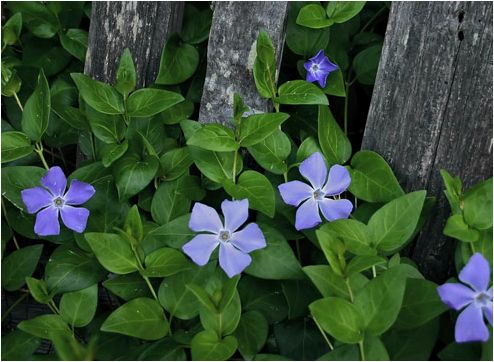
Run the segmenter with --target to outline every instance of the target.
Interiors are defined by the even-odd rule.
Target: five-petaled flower
[[[488,261],[479,253],[474,253],[459,274],[459,280],[465,284],[457,283],[445,283],[437,288],[441,300],[451,308],[458,311],[464,309],[459,315],[455,327],[455,339],[457,343],[466,342],[474,342],[479,341],[484,342],[489,339],[489,332],[484,321],[484,317],[492,326],[493,320],[493,292],[492,285],[489,289],[490,273],[490,267]]]
[[[301,204],[296,213],[295,229],[299,230],[311,228],[317,225],[322,221],[320,216],[319,209],[328,221],[348,218],[353,208],[352,204],[349,200],[343,199],[339,199],[339,195],[349,187],[351,180],[348,170],[344,167],[340,165],[333,165],[328,173],[326,164],[323,157],[320,152],[316,152],[302,162],[299,168],[301,175],[311,183],[312,187],[307,184],[300,181],[292,181],[278,185],[278,188],[285,203],[297,207]]]
[[[327,56],[324,55],[324,51],[320,50],[316,55],[303,64],[307,72],[306,79],[309,82],[313,82],[317,81],[322,89],[326,87],[326,81],[329,74],[330,73],[337,70],[338,66],[330,61]]]
[[[76,232],[81,233],[85,230],[89,213],[88,209],[80,207],[73,207],[73,205],[80,205],[86,202],[94,195],[95,191],[94,187],[89,184],[73,179],[68,190],[65,194],[67,180],[63,172],[60,167],[56,166],[50,168],[47,172],[41,179],[41,184],[45,187],[38,186],[20,191],[23,202],[26,206],[28,213],[32,214],[37,213],[34,229],[35,233],[41,236],[60,235],[60,226],[58,218],[59,212],[65,226]]]
[[[192,212],[189,224],[190,229],[197,232],[208,232],[205,234],[198,234],[181,248],[196,264],[203,266],[208,262],[213,251],[220,245],[219,254],[219,263],[222,268],[230,278],[240,273],[250,264],[252,260],[248,253],[266,247],[266,242],[263,234],[257,224],[253,223],[249,223],[242,230],[238,231],[239,227],[245,223],[248,217],[248,212],[249,204],[247,199],[237,201],[224,200],[221,205],[225,221],[223,225],[218,214],[215,209],[201,203],[195,203]]]

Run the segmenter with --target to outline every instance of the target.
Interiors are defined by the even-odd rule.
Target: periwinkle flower
[[[338,66],[330,61],[328,57],[324,55],[324,51],[320,50],[316,55],[303,64],[307,72],[306,79],[309,82],[313,82],[317,81],[322,89],[326,87],[326,81],[329,74],[330,73],[337,70]]]
[[[44,176],[40,180],[43,187],[38,186],[20,191],[23,202],[26,206],[28,213],[33,214],[37,213],[34,230],[37,235],[41,236],[60,235],[60,226],[58,216],[60,215],[65,226],[76,232],[81,233],[85,230],[89,213],[88,209],[74,206],[83,204],[91,198],[96,191],[92,185],[73,179],[68,190],[65,194],[67,180],[63,172],[60,167],[55,166],[50,168]]]
[[[310,182],[311,186],[300,181],[292,181],[278,185],[278,188],[285,203],[297,207],[301,204],[296,213],[295,229],[299,230],[311,228],[321,223],[320,210],[325,218],[329,221],[348,218],[353,208],[352,204],[349,200],[343,199],[339,199],[339,195],[349,187],[351,180],[348,170],[344,167],[340,165],[336,165],[332,166],[328,173],[326,164],[323,157],[320,152],[316,152],[301,163],[299,170],[302,176]]]
[[[455,339],[457,343],[468,342],[486,342],[489,338],[489,332],[485,322],[484,317],[491,326],[493,323],[493,292],[492,285],[489,289],[490,273],[490,267],[488,262],[481,253],[474,253],[459,274],[459,278],[462,283],[445,283],[437,288],[441,300],[451,308],[458,311],[463,309],[457,319],[455,327]]]
[[[248,199],[237,201],[224,200],[221,205],[225,221],[223,225],[218,214],[215,209],[201,203],[195,203],[189,223],[189,228],[194,231],[207,233],[197,235],[190,241],[181,248],[195,263],[201,266],[205,265],[209,260],[212,253],[218,245],[220,246],[219,253],[219,263],[221,267],[230,278],[240,273],[250,264],[252,260],[248,253],[266,247],[266,242],[263,234],[258,225],[254,223],[249,223],[242,230],[237,231],[246,221],[248,217],[248,210],[249,206]]]

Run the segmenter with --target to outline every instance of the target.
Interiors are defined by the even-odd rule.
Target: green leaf
[[[385,258],[378,256],[366,255],[364,256],[356,256],[349,262],[345,271],[346,275],[350,275],[361,272],[370,268],[376,265],[386,264],[387,260]]]
[[[38,77],[37,85],[34,91],[28,99],[24,107],[24,110],[22,114],[22,130],[32,141],[39,141],[48,127],[51,105],[50,93],[48,83],[43,71],[41,70]]]
[[[318,131],[319,143],[329,166],[336,164],[343,164],[351,157],[352,149],[350,142],[337,123],[328,107],[326,106],[318,106]]]
[[[226,307],[230,305],[236,294],[237,290],[237,286],[240,279],[240,275],[238,275],[228,279],[224,284],[221,290],[221,299],[218,306],[218,309],[221,313]]]
[[[153,179],[159,167],[159,159],[155,156],[149,155],[141,159],[137,154],[129,154],[119,159],[114,165],[114,175],[118,192],[120,199],[127,199],[143,190]]]
[[[242,315],[238,326],[233,335],[238,339],[238,349],[240,353],[245,360],[252,360],[255,355],[259,352],[266,342],[268,334],[268,323],[262,314],[256,311],[251,311],[245,313]]]
[[[373,279],[356,295],[354,305],[360,311],[364,321],[363,327],[367,333],[377,336],[382,334],[392,326],[398,316],[402,304],[406,281],[406,269],[402,264],[386,270],[384,273]]]
[[[60,314],[63,319],[71,325],[75,327],[83,327],[89,324],[95,315],[98,301],[98,285],[96,284],[84,289],[64,294],[60,301]]]
[[[34,148],[33,147],[30,140],[24,133],[15,131],[9,132],[1,132],[1,163],[13,161],[24,157],[31,154]]]
[[[117,234],[103,233],[92,233],[85,233],[85,237],[96,257],[103,267],[109,271],[118,274],[127,274],[138,270],[136,257],[133,253],[129,242]]]
[[[163,50],[161,57],[159,72],[155,82],[158,84],[162,84],[169,85],[182,83],[193,75],[199,63],[199,54],[195,47],[182,41],[178,35],[172,35],[168,40]]]
[[[144,280],[140,274],[136,273],[130,273],[132,274],[118,275],[115,276],[111,279],[106,280],[101,284],[107,289],[117,296],[127,301],[140,297],[151,297],[151,294],[149,288]]]
[[[315,85],[304,80],[296,80],[292,81],[289,81],[281,85],[278,90],[279,96],[274,100],[280,104],[297,105],[328,105],[327,97],[321,89]]]
[[[310,281],[306,279],[300,280],[286,280],[282,282],[282,290],[288,305],[288,319],[292,320],[300,317],[303,318],[309,313],[308,306],[312,301],[318,298],[320,294]]]
[[[71,73],[71,76],[75,83],[80,93],[80,95],[86,103],[97,111],[106,114],[112,115],[123,114],[125,110],[122,96],[112,87],[110,85],[92,79],[88,76],[81,73]]]
[[[43,38],[50,38],[54,36],[59,29],[59,22],[55,14],[44,4],[38,2],[30,1],[28,2],[12,2],[8,4],[9,10],[13,13],[22,13],[22,19],[24,24],[36,37]]]
[[[379,337],[366,335],[363,345],[363,348],[365,355],[366,360],[381,361],[389,361],[390,359],[387,351],[385,346]]]
[[[310,4],[303,7],[300,11],[296,20],[296,23],[300,25],[315,29],[323,28],[331,26],[335,21],[327,18],[325,9],[319,4]]]
[[[301,162],[310,156],[314,153],[319,152],[323,153],[322,152],[316,140],[311,136],[306,138],[305,138],[298,148],[296,156],[296,162]]]
[[[337,1],[333,2],[329,2],[326,9],[327,15],[329,19],[336,23],[341,23],[345,22],[349,20],[361,12],[366,2],[366,1]]]
[[[181,37],[186,43],[193,44],[198,44],[203,42],[208,38],[212,19],[212,13],[211,9],[207,8],[202,10],[198,10],[194,5],[190,4],[186,4],[184,11],[184,16],[181,33]]]
[[[66,322],[59,315],[50,314],[46,315],[42,315],[29,320],[24,320],[19,323],[17,327],[21,330],[25,332],[40,338],[47,339],[51,340],[53,335],[71,335],[71,332]]]
[[[128,143],[126,139],[123,143],[119,144],[115,143],[105,144],[101,150],[102,158],[102,163],[104,167],[108,167],[124,155],[128,148]]]
[[[7,97],[12,97],[20,91],[21,86],[22,82],[21,78],[17,74],[17,72],[14,68],[12,71],[4,66],[4,69],[2,70],[1,85],[1,94]]]
[[[205,191],[201,188],[199,178],[196,176],[185,175],[174,181],[162,183],[156,191],[153,197],[151,205],[151,214],[154,220],[160,224],[165,224],[176,218],[189,212],[190,208],[191,200],[201,200],[205,195]]]
[[[75,57],[82,62],[86,61],[85,60],[88,43],[88,32],[84,30],[80,29],[68,29],[66,33],[59,33],[60,40],[61,44],[66,51]]]
[[[235,291],[232,301],[221,311],[211,311],[210,309],[202,308],[200,310],[200,321],[205,330],[214,330],[220,336],[232,334],[237,327],[241,316],[241,303],[239,294]]]
[[[183,101],[185,99],[179,94],[174,92],[151,88],[146,88],[144,89],[140,89],[132,93],[127,100],[127,111],[129,116],[134,117],[151,117]]]
[[[351,344],[343,344],[337,347],[336,347],[331,351],[325,354],[318,359],[318,361],[358,361],[360,358],[358,345],[354,344],[350,345]]]
[[[303,278],[303,274],[300,265],[288,243],[281,233],[275,229],[265,225],[259,224],[266,240],[267,246],[262,249],[256,250],[251,253],[252,263],[245,269],[245,273],[259,278],[268,279],[299,279]]]
[[[1,284],[4,289],[8,291],[13,291],[18,289],[24,285],[26,277],[31,276],[36,268],[43,248],[43,244],[38,244],[25,247],[14,251],[3,259],[1,267],[2,273]]]
[[[3,46],[16,44],[15,43],[19,40],[22,28],[22,13],[14,13],[6,22],[2,29],[2,40]]]
[[[173,339],[169,337],[165,337],[164,339],[146,345],[145,349],[143,351],[136,360],[143,361],[185,361],[187,360],[185,352],[184,347],[178,344]]]
[[[234,134],[232,130],[220,124],[206,124],[196,131],[187,141],[187,145],[200,147],[207,150],[222,152],[235,151],[239,148],[239,144],[236,142]]]
[[[108,115],[97,111],[86,104],[85,109],[85,113],[91,130],[98,139],[108,144],[119,143],[125,136],[126,127],[124,119],[122,115]]]
[[[260,31],[256,43],[256,56],[253,68],[254,80],[259,94],[264,98],[272,98],[275,96],[276,88],[276,81],[275,77],[276,71],[275,49],[269,36],[265,31]]]
[[[349,170],[352,181],[349,188],[350,192],[360,199],[370,202],[388,202],[404,194],[404,192],[386,161],[379,155],[372,151],[363,150],[356,153],[352,158]]]
[[[169,331],[169,324],[161,306],[155,300],[148,298],[138,298],[130,301],[120,307],[111,313],[101,326],[102,331],[122,334],[146,340],[155,340],[163,338]]]
[[[129,235],[138,245],[143,238],[144,232],[142,222],[139,212],[138,205],[133,205],[127,214],[127,216],[123,228],[127,235]]]
[[[480,232],[477,230],[469,226],[464,220],[463,216],[460,214],[455,214],[450,216],[447,220],[443,233],[446,235],[465,242],[474,242],[480,239]]]
[[[178,217],[167,223],[149,232],[146,236],[142,244],[143,250],[147,253],[157,249],[149,249],[148,245],[150,246],[157,243],[163,243],[166,245],[177,249],[182,247],[185,243],[193,238],[196,233],[189,228],[190,213]]]
[[[147,255],[145,259],[145,266],[144,275],[151,277],[168,277],[178,273],[189,268],[189,262],[181,252],[171,248],[160,248]]]
[[[33,298],[39,303],[44,304],[48,304],[48,302],[52,300],[53,295],[48,293],[48,288],[45,281],[42,279],[38,279],[30,277],[26,277],[26,283],[28,287],[30,293]]]
[[[214,182],[222,184],[227,179],[231,178],[233,174],[234,152],[218,152],[210,151],[197,147],[189,146],[189,150],[192,158],[195,164],[202,174]],[[241,157],[237,157],[237,162],[236,173],[237,175],[242,171],[243,162]]]
[[[320,227],[319,232],[323,236],[328,233],[332,235],[333,238],[341,239],[345,245],[347,250],[356,255],[375,255],[376,251],[371,246],[371,241],[368,236],[369,232],[366,225],[356,220],[348,219],[341,219],[339,220],[335,220]]]
[[[275,132],[280,129],[281,124],[289,118],[289,114],[279,112],[277,113],[273,113],[255,114],[241,120],[240,125],[240,133],[239,140],[240,146],[246,147],[255,145],[262,141]]]
[[[45,269],[45,279],[50,292],[62,293],[84,289],[104,279],[107,272],[100,266],[95,258],[90,258],[76,246],[70,245],[62,245],[55,250],[49,259]]]
[[[238,200],[247,198],[249,201],[249,208],[260,211],[261,212],[268,216],[273,217],[275,212],[275,197],[272,185],[265,176],[255,171],[248,170],[241,174],[236,184],[228,180],[225,180],[224,187],[228,194]]]
[[[363,339],[363,331],[364,321],[363,317],[357,308],[352,304],[344,299],[332,297],[327,297],[329,298],[320,299],[310,304],[309,308],[313,317],[321,326],[324,330],[338,340],[344,343],[357,343]],[[331,314],[327,312],[331,310]]]
[[[173,149],[163,154],[160,158],[160,165],[166,181],[170,181],[174,180],[178,178],[188,171],[193,162],[190,153],[188,146],[180,148]]]
[[[201,304],[202,306],[206,308],[210,311],[214,313],[217,313],[217,309],[215,304],[209,295],[202,287],[198,285],[193,283],[188,283],[190,284],[186,284],[186,288],[193,294]]]
[[[117,71],[116,78],[116,83],[115,87],[122,95],[126,96],[135,89],[137,79],[135,67],[130,51],[127,47],[122,53]]]
[[[493,185],[492,178],[478,183],[464,194],[463,201],[463,212],[465,221],[471,226],[481,230],[492,228],[493,223],[492,208],[493,199],[492,194]]]
[[[285,161],[290,154],[291,150],[291,143],[289,138],[285,133],[278,129],[270,135],[261,142],[249,147],[248,148],[249,153],[253,156],[257,163],[266,170],[272,173],[281,175],[287,172],[287,165]]]
[[[11,361],[15,360],[19,361],[24,360],[34,360],[33,354],[37,350],[41,343],[41,340],[33,336],[18,329],[17,329],[3,336],[1,342],[1,356],[2,360],[7,361]]]
[[[413,233],[419,220],[426,194],[426,191],[416,191],[400,197],[386,204],[373,214],[368,223],[368,228],[372,242],[379,250],[385,253],[391,253],[404,246]]]
[[[326,94],[334,96],[343,97],[347,97],[345,86],[346,88],[342,70],[338,69],[330,73],[327,79],[326,86],[323,90]]]
[[[353,61],[353,70],[355,71],[357,79],[360,83],[366,85],[370,85],[374,84],[379,64],[382,48],[382,44],[378,44],[369,47],[363,50],[356,55]]]
[[[233,336],[228,336],[222,339],[218,337],[214,331],[206,330],[195,335],[191,342],[192,360],[219,361],[228,360],[236,351],[238,344],[237,339]]]
[[[429,280],[410,278],[406,282],[406,288],[402,306],[394,327],[400,329],[412,329],[423,325],[440,315],[448,309],[446,305],[441,300],[437,291],[437,285]]]
[[[195,108],[194,103],[187,99],[182,102],[178,103],[162,112],[158,116],[164,124],[169,125],[175,124],[179,123],[184,120],[188,120],[190,116],[194,113]]]

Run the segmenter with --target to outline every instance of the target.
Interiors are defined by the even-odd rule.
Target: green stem
[[[469,242],[471,251],[472,253],[472,255],[476,253],[476,250],[474,245],[473,242]]]
[[[53,309],[55,312],[55,314],[60,314],[60,311],[52,299],[51,301],[50,299],[49,304]]]
[[[148,277],[144,275],[141,274],[141,275],[145,281],[149,288],[155,300],[159,303],[159,300],[157,295]]]
[[[327,344],[331,351],[335,348],[333,346],[332,344],[328,338],[326,334],[320,325],[317,320],[313,315],[312,317],[313,319],[320,332],[325,340]]]
[[[283,175],[284,177],[284,181],[285,183],[288,182],[288,177],[287,173],[289,172],[285,172]]]
[[[35,144],[35,149],[34,149],[36,153],[37,153],[45,168],[45,169],[49,170],[49,167],[43,155],[43,147],[40,141]]]
[[[371,24],[386,8],[386,6],[384,6],[379,10],[377,11],[361,29],[359,33],[360,33],[364,32],[367,27]]]
[[[350,300],[353,304],[354,298],[353,293],[350,285],[349,280],[348,278],[345,278],[345,284],[346,284],[350,299]]]
[[[16,101],[17,104],[22,112],[24,111],[24,110],[19,98],[18,99],[17,93],[14,93],[14,97]]]
[[[144,275],[143,274],[144,268],[137,252],[134,246],[133,245],[131,246],[135,257],[138,264],[138,266],[139,272],[141,276],[145,281],[153,296],[155,300],[159,303],[159,300],[157,295],[148,277]]]
[[[375,278],[377,276],[376,267],[374,266],[372,266],[372,270],[373,278]]]
[[[238,150],[235,150],[234,153],[233,167],[232,176],[232,180],[235,185],[236,182],[236,178],[237,166]]]
[[[280,110],[279,109],[280,107],[278,103],[274,102],[274,101],[273,99],[273,103],[276,113],[279,113]]]
[[[26,298],[29,294],[30,293],[25,293],[20,297],[6,310],[1,319],[2,324],[3,322],[7,316],[11,313],[14,308]]]
[[[365,360],[364,344],[364,340],[362,340],[357,344],[359,344],[359,348],[361,357],[361,361],[365,361],[366,359]]]

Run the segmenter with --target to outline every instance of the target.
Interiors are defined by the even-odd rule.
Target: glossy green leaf
[[[257,163],[266,170],[272,173],[281,175],[287,172],[287,165],[286,160],[291,151],[291,143],[289,138],[285,133],[280,130],[276,130],[276,131],[259,143],[249,147],[248,148],[249,153],[253,156]]]
[[[147,255],[145,259],[145,266],[144,275],[151,277],[168,277],[178,273],[189,268],[190,263],[188,261],[182,253],[172,248],[160,248]]]
[[[220,361],[229,359],[235,352],[238,345],[237,339],[233,336],[228,336],[222,339],[218,337],[214,331],[205,330],[195,335],[191,343],[192,360]]]
[[[380,59],[382,48],[382,44],[376,44],[378,45],[373,45],[363,50],[354,57],[353,64],[353,70],[355,71],[357,79],[359,82],[365,85],[372,85],[375,81]]]
[[[24,107],[24,110],[22,114],[22,130],[32,141],[39,141],[47,129],[50,115],[51,104],[50,93],[48,83],[43,71],[42,69],[38,77],[37,85],[34,91],[28,99]]]
[[[120,143],[120,141],[124,138],[126,129],[125,122],[122,115],[110,115],[99,112],[87,105],[85,106],[85,112],[90,128],[96,138],[108,144]]]
[[[366,1],[341,1],[339,2],[332,2],[328,3],[326,10],[328,18],[332,20],[335,23],[342,23],[348,21],[362,11]]]
[[[289,114],[279,112],[277,113],[268,113],[251,115],[241,120],[240,125],[240,133],[239,140],[240,146],[246,147],[258,144],[276,131],[280,129],[281,124],[289,118]]]
[[[156,81],[157,84],[162,84],[169,85],[182,83],[193,75],[199,63],[199,54],[195,47],[180,40],[179,35],[174,35],[169,38],[162,52],[159,71]]]
[[[390,361],[389,355],[387,351],[385,346],[379,337],[367,335],[365,338],[363,345],[363,349],[365,354],[365,360],[382,361]]]
[[[89,324],[95,315],[98,301],[98,285],[96,284],[81,290],[63,294],[63,295],[60,301],[60,314],[63,319],[71,325],[75,327],[83,327]]]
[[[103,166],[108,167],[114,162],[124,155],[128,148],[128,142],[124,141],[123,143],[119,144],[113,143],[107,144],[103,147],[101,152],[102,154],[102,159],[101,159]]]
[[[96,257],[103,267],[109,271],[118,274],[127,274],[137,270],[137,261],[135,256],[132,251],[130,243],[120,236],[116,234],[91,232],[84,235]]]
[[[10,132],[1,132],[1,163],[13,161],[24,157],[31,154],[34,149],[29,138],[25,134],[21,132],[12,131]]]
[[[184,11],[184,16],[181,33],[181,38],[186,42],[190,44],[197,44],[201,43],[207,39],[209,35],[209,30],[211,25],[212,17],[212,13],[211,9],[207,8],[199,10],[192,4],[186,4]]]
[[[296,80],[292,81],[289,81],[281,85],[278,89],[278,96],[275,100],[281,104],[296,105],[328,105],[327,97],[321,89],[315,85],[302,80]]]
[[[28,287],[29,291],[31,295],[38,303],[45,304],[52,300],[53,295],[48,292],[48,288],[45,281],[42,279],[38,279],[31,277],[26,277],[26,283]]]
[[[321,5],[317,4],[310,4],[303,7],[300,11],[296,20],[297,24],[311,28],[315,29],[324,28],[332,25],[335,22],[332,20],[327,18],[325,9]]]
[[[61,334],[62,335],[71,335],[71,332],[67,323],[63,320],[61,316],[53,314],[44,314],[36,317],[32,319],[22,321],[18,324],[17,328],[36,337],[47,339],[51,340],[53,335]]]
[[[234,134],[232,130],[220,124],[205,124],[199,129],[187,140],[187,144],[191,146],[196,146],[208,150],[222,152],[234,151],[239,148],[239,144],[236,142]]]
[[[471,226],[481,230],[491,228],[493,224],[492,209],[492,188],[493,190],[492,178],[478,183],[464,194],[463,203],[464,220]]]
[[[381,265],[387,263],[386,259],[382,257],[374,255],[366,255],[362,256],[356,256],[350,260],[345,271],[346,275],[351,275],[355,273],[359,273],[377,265]]]
[[[252,360],[255,355],[259,352],[266,342],[268,334],[268,325],[266,320],[260,312],[254,311],[244,313],[241,317],[240,322],[234,334],[238,341],[238,349],[242,356],[247,360]]]
[[[92,79],[88,76],[81,73],[72,73],[71,76],[75,83],[82,97],[86,103],[97,111],[102,113],[111,115],[124,114],[124,104],[122,96],[112,87],[110,85]]]
[[[5,45],[12,45],[16,43],[20,36],[22,28],[22,13],[19,12],[14,14],[7,20],[2,28],[2,43],[5,47]]]
[[[128,116],[133,117],[151,117],[183,101],[184,99],[180,94],[164,90],[149,88],[143,88],[145,89],[140,89],[132,93],[129,97],[126,104]]]
[[[169,332],[169,324],[161,306],[155,300],[148,298],[137,298],[128,302],[117,309],[110,314],[101,327],[102,331],[122,334],[146,340],[155,340],[163,338]]]
[[[152,246],[155,245],[166,245],[177,249],[182,247],[185,243],[193,238],[196,233],[189,228],[190,214],[185,214],[153,230],[147,234],[142,244],[143,249],[148,253],[157,249]]]
[[[171,181],[176,179],[186,173],[193,162],[190,153],[188,146],[180,148],[173,149],[167,152],[160,157],[160,165],[166,181]]]
[[[75,57],[82,62],[84,62],[86,57],[86,53],[88,45],[88,32],[84,30],[80,29],[72,28],[74,29],[69,29],[64,33],[59,33],[60,40],[61,44],[66,51]]]
[[[266,177],[258,172],[249,170],[242,173],[238,179],[236,184],[228,180],[225,181],[224,188],[232,197],[239,200],[247,198],[249,201],[249,208],[263,212],[266,215],[271,217],[274,216],[275,208],[275,197],[272,185]]]
[[[6,361],[9,360],[32,360],[34,352],[37,350],[41,343],[40,339],[32,335],[22,331],[17,329],[1,337],[1,358]]]
[[[471,227],[465,222],[464,217],[460,214],[455,214],[450,216],[447,220],[443,233],[446,235],[465,242],[474,242],[480,239],[480,232],[477,230]]]
[[[339,220],[335,220],[320,227],[319,232],[322,236],[329,233],[335,238],[342,240],[347,250],[356,255],[375,255],[376,251],[371,246],[371,241],[369,237],[369,231],[366,225],[356,220],[350,219],[341,219]]]
[[[54,36],[59,29],[59,22],[55,14],[45,4],[32,1],[27,2],[13,2],[8,4],[8,8],[13,13],[21,12],[22,16],[23,25],[27,27],[36,37],[43,38],[50,38]]]
[[[318,111],[318,131],[319,143],[326,159],[330,166],[337,164],[343,164],[351,157],[352,147],[350,142],[337,123],[328,107],[326,106],[319,106]]]
[[[256,43],[256,57],[253,68],[253,72],[255,84],[260,96],[266,98],[274,98],[276,90],[276,82],[275,77],[276,69],[275,50],[269,35],[264,31],[260,31]]]
[[[137,80],[135,65],[131,55],[130,51],[127,47],[122,53],[117,71],[116,78],[116,83],[115,87],[122,95],[126,96],[135,89]]]
[[[141,159],[137,154],[128,154],[120,158],[113,166],[115,180],[120,199],[127,199],[141,191],[152,181],[159,167],[159,159],[155,156],[149,155]]]
[[[399,184],[391,169],[385,160],[379,155],[372,151],[363,150],[356,153],[352,158],[349,170],[352,181],[349,188],[350,192],[360,199],[370,202],[387,202],[404,194],[403,190]]]
[[[7,256],[2,261],[2,276],[1,283],[3,288],[8,291],[13,291],[18,289],[25,284],[25,278],[31,276],[37,266],[43,247],[42,243],[25,247],[14,251]]]
[[[127,274],[123,275],[117,275],[110,279],[106,280],[102,283],[104,287],[117,296],[127,301],[140,297],[152,297],[148,286],[144,280],[141,275],[136,272],[136,273]]]

